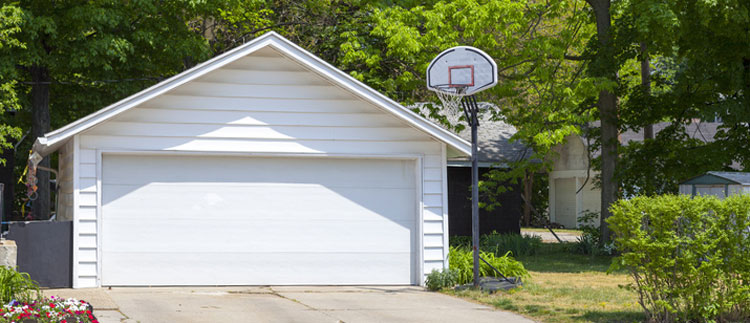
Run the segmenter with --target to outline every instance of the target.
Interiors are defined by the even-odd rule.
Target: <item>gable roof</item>
[[[211,59],[111,105],[36,139],[32,150],[44,156],[54,151],[74,136],[94,126],[111,119],[121,113],[177,87],[224,66],[258,50],[269,46],[277,50],[284,56],[301,64],[313,72],[318,74],[338,86],[354,94],[361,99],[370,103],[384,111],[390,113],[415,128],[425,133],[455,149],[462,154],[470,155],[471,149],[470,144],[458,136],[436,125],[368,86],[336,68],[275,32],[269,32],[247,43]]]
[[[522,160],[530,158],[533,152],[531,149],[519,141],[510,140],[517,132],[516,128],[502,119],[495,119],[491,113],[480,113],[480,125],[478,128],[478,157],[480,167],[506,167],[508,163]],[[450,131],[447,127],[431,117],[431,111],[426,107],[427,103],[423,102],[412,105],[408,108],[416,109],[440,126]],[[449,159],[448,165],[456,167],[468,167],[471,165],[470,156],[460,156]],[[442,113],[448,120],[452,124],[465,123],[458,120],[463,116],[463,112],[442,109]],[[456,134],[468,142],[471,140],[471,127],[466,127]],[[498,109],[493,103],[487,102],[479,102],[480,111],[486,111]]]
[[[682,182],[680,185],[687,184],[729,184],[750,185],[750,173],[744,172],[728,172],[710,171],[705,174],[697,176]]]

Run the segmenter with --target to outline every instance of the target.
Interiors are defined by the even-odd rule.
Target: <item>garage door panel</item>
[[[147,263],[151,265],[140,267],[137,275],[121,271],[108,272],[103,278],[103,285],[142,285],[155,286],[184,285],[187,280],[192,285],[310,285],[321,284],[321,280],[330,285],[399,284],[409,284],[413,282],[408,277],[401,274],[404,270],[413,272],[413,262],[409,261],[409,254],[403,254],[395,258],[393,254],[329,253],[309,253],[250,253],[228,257],[222,253],[158,254],[140,254],[136,255],[125,253],[115,254],[116,258],[107,265],[117,267],[129,267],[133,263]],[[234,268],[231,272],[224,268]],[[274,270],[268,270],[272,264]]]
[[[232,221],[208,222],[197,219],[191,219],[178,222],[160,219],[152,221],[150,225],[128,233],[129,239],[111,241],[102,247],[104,251],[132,251],[145,250],[149,252],[190,251],[200,252],[216,250],[216,245],[221,245],[221,251],[243,252],[248,251],[279,252],[299,251],[304,252],[336,251],[345,252],[409,252],[411,248],[410,243],[411,229],[415,224],[408,222],[401,223],[378,221],[368,221],[348,222],[323,220],[311,222],[269,220],[261,221],[238,220]],[[136,225],[127,219],[105,221],[105,231],[111,231],[118,227],[132,227]],[[193,242],[187,243],[182,239],[165,239],[154,245],[152,236],[192,237]],[[337,236],[334,240],[329,236],[333,231]],[[291,239],[283,237],[296,237]]]
[[[107,193],[103,201],[108,216],[121,216],[150,218],[154,212],[165,218],[189,218],[193,217],[223,220],[251,216],[255,218],[286,218],[325,219],[380,218],[385,216],[393,220],[414,220],[413,209],[415,198],[413,189],[353,188],[331,188],[319,185],[270,185],[254,184],[227,186],[220,184],[211,184],[195,185],[191,183],[175,184],[149,183],[144,186],[126,185],[105,185]],[[325,207],[336,204],[335,208]]]
[[[252,158],[252,162],[248,162],[249,158],[190,156],[166,158],[147,156],[132,156],[122,155],[107,159],[109,167],[103,170],[103,184],[130,184],[139,185],[152,182],[177,183],[254,183],[312,183],[332,187],[353,187],[414,188],[416,181],[413,170],[415,164],[411,161],[380,159],[362,159],[353,164],[352,159],[334,158]],[[120,170],[129,169],[133,165],[139,165],[138,176]],[[188,164],[193,171],[176,172],[175,169],[187,169]]]
[[[102,284],[107,285],[227,285],[260,284],[409,284],[415,282],[416,187],[413,161],[306,158],[186,157],[104,155],[102,170]]]

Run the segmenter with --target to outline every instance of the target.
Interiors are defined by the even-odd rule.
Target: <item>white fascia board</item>
[[[343,72],[288,40],[275,32],[269,32],[247,43],[220,55],[135,94],[54,131],[48,133],[36,140],[33,149],[43,155],[50,153],[73,136],[144,102],[228,64],[257,50],[269,46],[278,49],[285,55],[307,67],[360,97],[393,114],[418,129],[438,139],[465,154],[470,155],[470,144],[456,135],[441,128]]]

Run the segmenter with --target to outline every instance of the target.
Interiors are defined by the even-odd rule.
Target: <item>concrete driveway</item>
[[[90,301],[95,308],[95,314],[102,323],[127,322],[305,322],[324,322],[328,323],[345,322],[534,322],[523,317],[445,295],[427,291],[419,287],[406,286],[400,287],[327,287],[210,287],[128,288],[65,290],[49,290],[44,293],[64,297],[74,297]]]

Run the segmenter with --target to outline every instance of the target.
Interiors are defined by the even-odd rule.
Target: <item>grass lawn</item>
[[[602,256],[593,257],[582,255],[576,255],[564,250],[564,246],[559,244],[544,244],[543,248],[536,256],[519,257],[531,274],[531,278],[525,282],[523,287],[513,291],[490,294],[471,290],[458,292],[451,290],[444,291],[452,295],[491,305],[504,310],[512,311],[542,322],[639,322],[645,319],[637,300],[636,293],[618,287],[628,283],[631,279],[624,273],[606,274],[612,257]]]

